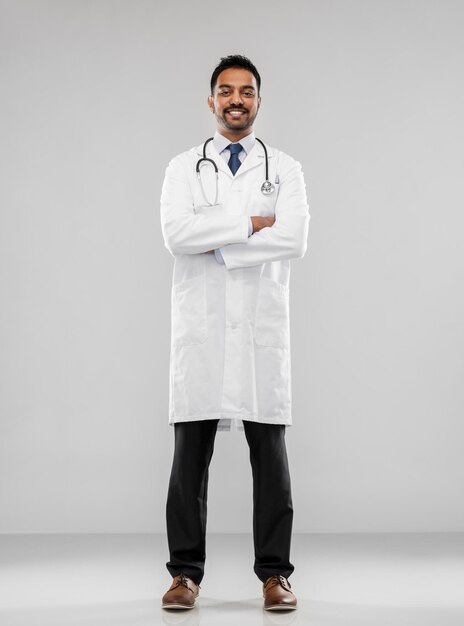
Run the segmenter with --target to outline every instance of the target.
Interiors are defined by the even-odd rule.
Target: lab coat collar
[[[214,160],[219,170],[223,172],[232,179],[238,177],[247,171],[258,166],[264,167],[265,157],[264,150],[261,144],[257,140],[247,156],[234,176],[231,171],[228,165],[223,158],[218,152],[214,145],[214,142],[210,141],[206,150],[206,156]],[[195,148],[199,159],[203,154],[203,147],[204,143],[203,143]],[[269,161],[274,155],[274,149],[266,145]]]
[[[230,145],[231,141],[223,135],[216,130],[213,142],[217,149],[219,154]],[[247,157],[254,145],[256,140],[253,131],[250,134],[244,137],[240,141],[240,143]]]

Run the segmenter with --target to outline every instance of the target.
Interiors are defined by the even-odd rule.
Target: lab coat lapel
[[[263,147],[256,141],[253,147],[235,174],[235,178],[258,166],[264,168],[265,160],[265,156]],[[268,147],[268,158],[271,159],[272,155],[272,151]],[[264,173],[263,175],[263,181],[264,179]]]

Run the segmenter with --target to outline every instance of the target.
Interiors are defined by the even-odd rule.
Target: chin
[[[224,127],[228,130],[236,130],[241,131],[245,130],[251,126],[249,122],[237,124],[231,124],[227,122],[224,122]]]

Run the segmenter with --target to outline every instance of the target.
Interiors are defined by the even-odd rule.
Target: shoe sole
[[[178,603],[165,603],[161,604],[162,608],[175,609],[190,609],[195,608],[198,596],[196,596],[194,600],[194,604],[192,605],[186,605]]]

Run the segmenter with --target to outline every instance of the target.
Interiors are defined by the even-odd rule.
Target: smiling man
[[[165,245],[174,258],[171,298],[171,355],[168,423],[174,427],[175,446],[166,507],[167,534],[170,556],[166,566],[174,581],[161,599],[163,608],[194,608],[204,574],[208,476],[217,431],[243,430],[249,447],[253,481],[254,572],[262,583],[263,608],[267,610],[296,609],[297,601],[288,579],[295,569],[290,559],[293,512],[290,475],[285,440],[285,429],[292,424],[292,409],[289,303],[290,261],[304,257],[307,247],[309,217],[305,183],[300,163],[280,150],[266,145],[254,135],[253,125],[261,104],[261,77],[252,62],[239,54],[222,58],[211,77],[208,106],[217,121],[214,137],[172,159],[167,167],[161,195],[161,225]]]

